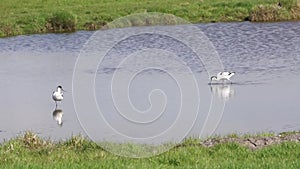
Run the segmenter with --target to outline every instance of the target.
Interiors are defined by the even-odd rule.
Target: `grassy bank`
[[[233,0],[229,1],[225,0],[167,0],[163,1],[159,0],[86,0],[75,0],[71,1],[63,0],[1,0],[0,5],[0,37],[24,34],[52,32],[71,32],[77,30],[89,30],[100,29],[109,22],[121,17],[136,13],[156,12],[172,14],[185,19],[193,23],[206,22],[216,22],[239,21],[249,20],[256,21],[271,21],[292,20],[300,18],[300,14],[299,10],[300,4],[298,0],[279,0],[263,0]]]
[[[77,136],[63,142],[58,143],[54,143],[40,139],[34,133],[27,133],[23,136],[3,143],[0,147],[0,168],[199,168],[214,169],[249,168],[264,169],[268,168],[277,169],[282,169],[286,168],[291,169],[300,169],[300,143],[289,140],[254,150],[240,144],[234,141],[223,141],[230,139],[235,139],[238,137],[218,138],[219,142],[211,146],[205,146],[205,143],[198,140],[188,140],[172,149],[162,154],[150,158],[136,159],[121,157],[112,154],[104,150],[96,144],[81,137]],[[267,137],[264,135],[252,137],[248,136],[239,139],[241,140],[250,139],[259,139],[263,140]],[[296,134],[294,132],[276,137],[285,138]],[[298,139],[299,133],[296,133]],[[268,136],[269,138],[275,136]]]

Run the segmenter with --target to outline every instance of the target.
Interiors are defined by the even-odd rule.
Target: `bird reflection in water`
[[[216,95],[219,98],[226,101],[233,97],[235,92],[234,91],[233,86],[232,88],[231,84],[218,84],[214,85],[210,85],[211,91],[214,94],[212,95]]]
[[[63,122],[62,117],[63,119],[63,113],[62,109],[55,109],[53,112],[53,118],[61,128],[63,124]]]

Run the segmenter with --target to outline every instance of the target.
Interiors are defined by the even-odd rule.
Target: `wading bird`
[[[211,77],[211,81],[215,80],[216,81],[223,81],[227,80],[230,81],[230,78],[236,73],[234,72],[228,72],[224,71],[226,72],[220,72],[216,75],[218,76],[213,76]]]
[[[59,85],[59,87],[58,85],[55,91],[53,91],[52,98],[55,102],[56,103],[56,107],[57,107],[57,103],[58,101],[62,101],[63,99],[63,91],[64,91],[62,87],[62,86]]]

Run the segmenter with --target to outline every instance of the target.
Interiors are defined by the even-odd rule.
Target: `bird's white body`
[[[62,101],[63,99],[63,90],[61,86],[58,86],[56,90],[54,92],[53,90],[52,99],[54,100],[56,104],[57,107],[57,101]]]
[[[224,71],[226,72],[220,72],[216,75],[218,76],[213,76],[211,77],[211,81],[215,80],[216,81],[222,81],[226,80],[230,81],[230,78],[236,73],[234,72],[228,72]]]
[[[63,93],[61,88],[57,87],[57,89],[53,92],[52,97],[54,101],[62,101],[63,99]]]

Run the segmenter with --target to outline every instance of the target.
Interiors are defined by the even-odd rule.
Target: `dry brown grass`
[[[24,134],[25,135],[19,138],[27,148],[35,149],[45,147],[52,146],[53,144],[52,142],[44,140],[36,135],[36,134],[30,131],[28,131]]]
[[[258,5],[253,8],[250,13],[250,21],[257,22],[265,22],[280,21],[295,20],[300,19],[300,0],[296,0],[298,1],[289,2],[291,1],[287,2],[289,3],[285,2],[286,1],[275,3],[277,4]]]
[[[295,7],[291,9],[291,15],[293,19],[300,19],[300,0],[298,0],[296,6]]]
[[[250,20],[254,22],[278,21],[285,20],[289,19],[288,12],[285,8],[277,5],[278,4],[274,4],[272,5],[259,5],[255,7],[254,8],[251,12],[250,15]]]

